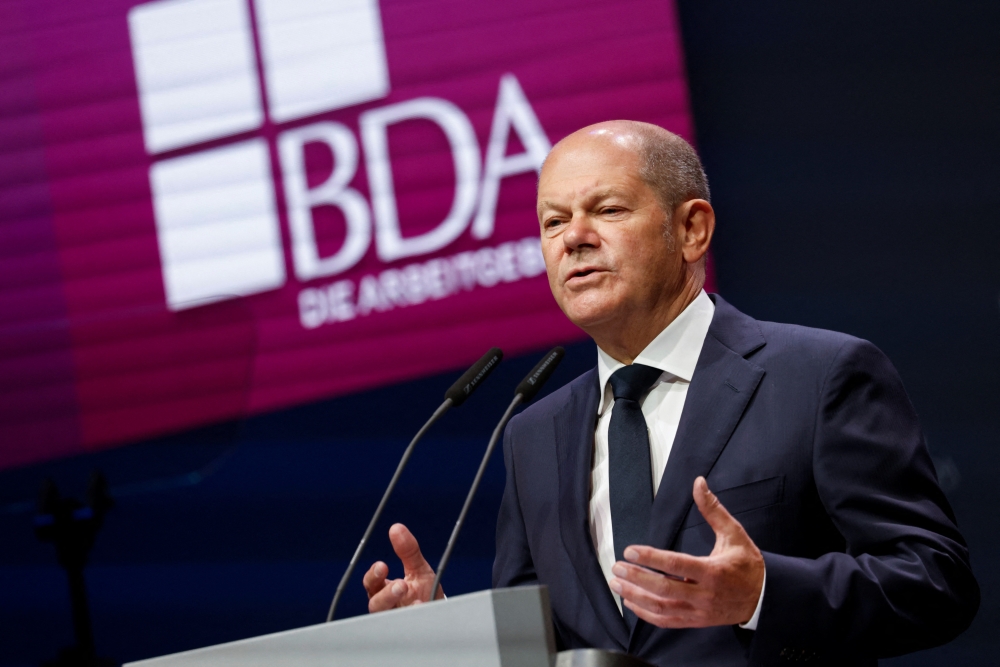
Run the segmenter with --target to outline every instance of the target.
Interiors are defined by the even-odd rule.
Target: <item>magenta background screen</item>
[[[485,239],[474,236],[471,223],[444,246],[422,254],[387,261],[379,255],[377,232],[359,261],[334,275],[303,279],[297,272],[279,144],[282,133],[328,121],[349,129],[358,147],[358,164],[348,186],[373,205],[361,119],[365,113],[428,97],[456,106],[473,130],[480,159],[485,161],[503,78],[512,76],[550,144],[585,124],[618,117],[654,122],[693,140],[681,45],[673,2],[658,0],[615,3],[510,0],[500,3],[382,1],[378,6],[388,87],[375,98],[282,121],[262,102],[264,117],[252,128],[151,153],[146,144],[129,18],[134,2],[87,3],[39,0],[5,5],[0,27],[0,299],[0,468],[133,442],[147,437],[463,367],[495,344],[512,356],[584,337],[556,307],[530,241],[538,235],[534,209],[535,171],[523,171],[501,178],[492,231]],[[154,163],[238,143],[266,146],[278,238],[274,284],[249,294],[227,294],[195,308],[168,303],[151,178]],[[425,235],[441,223],[455,204],[457,173],[453,145],[437,123],[412,118],[387,126],[389,166],[402,237]],[[347,239],[345,216],[336,206],[319,205],[310,214],[319,258],[335,255]],[[320,142],[303,145],[307,187],[322,185],[336,167],[333,152]],[[515,127],[504,156],[529,153]],[[255,67],[262,68],[260,29],[253,28]],[[364,282],[371,290],[361,313],[359,290]],[[250,6],[250,20],[261,19],[261,6]]]

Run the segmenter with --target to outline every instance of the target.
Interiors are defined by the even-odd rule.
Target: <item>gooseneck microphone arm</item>
[[[326,622],[332,621],[337,607],[349,580],[372,533],[392,493],[418,442],[432,425],[452,407],[461,405],[470,394],[483,382],[502,359],[504,353],[498,348],[492,348],[460,377],[445,394],[445,399],[414,437],[405,450],[376,510],[339,583],[327,615]]]
[[[557,367],[566,351],[561,347],[556,347],[547,354],[543,358],[522,381],[515,390],[515,396],[492,433],[487,448],[449,539],[444,553],[438,565],[429,600],[433,601],[436,597],[443,574],[450,558],[458,535],[463,525],[472,501],[477,491],[496,444],[517,406],[532,400]]]
[[[522,394],[517,394],[498,423],[492,435],[485,453],[454,528],[450,536],[444,553],[438,565],[435,578],[429,599],[434,601],[443,574],[449,560],[459,532],[463,524],[472,500],[477,490],[496,443],[502,433],[507,422],[511,417],[515,408],[524,400]]]
[[[404,452],[376,510],[362,537],[338,586],[327,616],[327,622],[332,621],[338,604],[353,571],[392,493],[418,442],[433,423],[452,407],[452,402],[451,398],[446,398],[411,441]]]

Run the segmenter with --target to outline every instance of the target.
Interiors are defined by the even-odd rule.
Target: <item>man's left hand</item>
[[[761,553],[738,521],[732,517],[710,490],[704,477],[698,477],[694,484],[693,495],[696,505],[716,536],[714,549],[708,557],[701,557],[636,545],[627,547],[623,553],[628,562],[618,561],[613,568],[612,589],[621,596],[623,603],[639,617],[657,626],[667,628],[684,628],[742,624],[750,620],[757,606],[764,580],[764,561]]]

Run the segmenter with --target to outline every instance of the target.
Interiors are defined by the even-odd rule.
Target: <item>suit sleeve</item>
[[[913,409],[894,368],[877,347],[854,338],[842,346],[828,369],[821,393],[813,440],[813,474],[819,499],[846,544],[844,552],[808,559],[765,552],[767,583],[759,624],[751,643],[751,664],[765,665],[812,658],[833,662],[887,657],[934,646],[951,640],[969,626],[979,604],[979,589],[971,571],[967,546],[956,525],[954,515],[939,485]]]
[[[532,560],[519,500],[516,481],[513,443],[515,439],[514,433],[518,420],[516,416],[508,424],[505,430],[503,450],[506,473],[506,482],[497,522],[496,543],[496,556],[493,568],[493,587],[496,588],[538,583],[538,580]]]

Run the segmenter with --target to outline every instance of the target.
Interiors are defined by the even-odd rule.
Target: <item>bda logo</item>
[[[376,0],[157,0],[131,9],[129,23],[147,153],[154,157],[150,175],[167,306],[174,310],[279,288],[287,282],[275,186],[282,187],[287,205],[293,270],[300,282],[335,276],[355,267],[374,243],[377,256],[384,263],[436,253],[469,229],[473,238],[484,240],[492,236],[500,181],[507,176],[538,170],[551,145],[514,75],[502,76],[484,161],[470,118],[456,105],[442,98],[421,97],[365,111],[359,115],[360,142],[345,124],[326,120],[282,130],[285,123],[383,98],[391,91],[380,13]],[[456,291],[534,276],[544,271],[536,237],[387,270],[377,274],[303,290],[299,295],[300,322],[308,328],[449,295]],[[389,156],[388,127],[413,118],[434,122],[446,137],[454,161],[455,187],[450,211],[436,227],[415,236],[402,235]],[[346,229],[343,243],[332,255],[320,256],[312,213],[316,206],[335,206],[342,213]],[[334,168],[325,182],[308,187],[304,147],[314,141],[327,145],[333,156]],[[362,147],[371,201],[349,185],[360,167]],[[260,131],[266,120],[278,125],[275,151]],[[506,155],[511,130],[515,130],[525,152]]]

